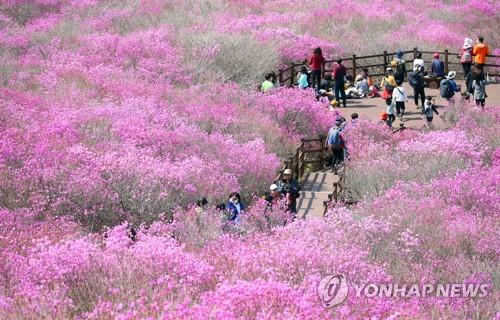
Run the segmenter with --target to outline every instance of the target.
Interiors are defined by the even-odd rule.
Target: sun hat
[[[456,72],[454,71],[450,71],[446,77],[448,79],[454,79],[456,75]]]
[[[464,46],[465,48],[469,48],[473,46],[473,40],[470,38],[465,38],[464,41]]]
[[[270,186],[270,190],[273,191],[277,190],[278,188],[279,187],[275,184],[271,184]]]
[[[434,53],[433,57],[434,55],[434,58],[438,59],[440,56],[440,54],[436,52],[437,53]]]
[[[292,175],[292,170],[290,169],[285,169],[283,174],[286,175]]]
[[[396,55],[398,58],[402,58],[404,54],[404,53],[401,49],[397,51]]]

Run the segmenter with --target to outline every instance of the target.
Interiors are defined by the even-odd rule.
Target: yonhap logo
[[[429,283],[397,284],[399,283],[366,283],[362,284],[356,283],[347,284],[347,278],[345,274],[336,274],[324,277],[320,282],[318,288],[318,294],[324,307],[331,308],[344,302],[349,294],[349,284],[351,287],[356,297],[377,298],[424,298],[428,297],[445,298],[482,298],[488,295],[491,288],[488,284],[482,283],[447,283],[449,284],[437,283],[433,284]]]
[[[318,293],[321,300],[322,304],[325,308],[331,308],[344,302],[348,294],[348,290],[347,279],[344,274],[337,274],[328,276],[322,279],[318,287]]]

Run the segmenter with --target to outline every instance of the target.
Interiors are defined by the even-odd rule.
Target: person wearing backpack
[[[397,82],[398,86],[394,89],[393,94],[392,102],[395,104],[396,110],[397,115],[400,120],[403,121],[403,117],[405,110],[405,104],[408,100],[405,90],[402,84],[402,82]]]
[[[424,80],[423,66],[417,65],[415,69],[409,74],[409,81],[410,87],[411,85],[414,90],[414,102],[418,109],[418,103],[420,97],[422,107],[423,109],[425,99]]]
[[[449,101],[451,100],[455,93],[460,91],[460,87],[458,86],[454,80],[456,73],[455,71],[450,71],[446,77],[445,79],[441,80],[440,85],[440,94],[441,96]]]
[[[381,86],[384,90],[382,96],[383,100],[391,99],[392,97],[392,93],[394,89],[397,85],[392,68],[387,68],[385,75],[381,82]]]
[[[427,122],[428,125],[431,126],[433,119],[433,115],[435,112],[438,116],[439,114],[435,106],[432,102],[432,98],[431,96],[427,96],[425,101],[424,106],[422,109],[422,115],[425,115]]]
[[[329,130],[327,138],[327,145],[328,149],[332,152],[333,156],[332,165],[332,172],[336,171],[336,166],[337,166],[344,161],[344,154],[345,142],[343,137],[341,133],[342,129],[341,127],[342,123],[341,119],[337,119],[334,126]]]
[[[471,68],[473,60],[472,54],[473,56],[473,40],[469,38],[465,38],[463,47],[462,48],[459,56],[463,69],[465,79],[466,78],[471,69]]]
[[[396,58],[391,62],[391,66],[394,65],[394,76],[396,80],[396,82],[404,82],[405,79],[407,75],[407,72],[405,64],[405,60],[403,60],[404,53],[402,50],[398,50],[396,54]]]

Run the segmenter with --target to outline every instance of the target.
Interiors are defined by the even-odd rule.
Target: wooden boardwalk
[[[332,193],[334,189],[335,175],[328,170],[321,170],[321,171],[305,173],[301,179],[302,191],[297,203],[298,217],[303,218],[322,218],[324,211],[324,202],[329,200],[328,195]],[[354,112],[358,113],[361,119],[378,120],[381,114],[385,109],[385,102],[380,98],[366,99],[348,100],[347,108],[337,108],[336,110],[342,113],[347,120],[350,121],[350,114]],[[410,93],[410,100],[407,105],[405,121],[405,127],[418,129],[424,125],[424,120],[420,117],[420,112],[415,106],[412,99],[412,89],[405,83],[406,91]],[[488,98],[486,102],[487,107],[500,107],[500,84],[491,84],[487,86]],[[439,96],[439,91],[426,88],[426,93],[436,97],[436,105],[443,107],[447,102]],[[443,124],[442,120],[439,116],[435,116],[435,124],[438,128]],[[399,118],[394,124],[395,128],[399,126]],[[458,81],[459,84],[463,85],[462,81]]]

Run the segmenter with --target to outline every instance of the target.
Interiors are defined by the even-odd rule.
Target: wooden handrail
[[[275,182],[281,179],[283,175],[284,169],[291,169],[295,178],[299,180],[303,177],[305,170],[305,164],[315,164],[319,170],[323,169],[324,149],[325,135],[319,135],[318,138],[307,138],[301,139],[301,143],[297,146],[293,155],[286,160],[283,161],[284,163],[280,169],[278,174],[275,180]],[[316,155],[315,159],[306,159],[306,155]],[[312,143],[320,145],[318,146],[314,146],[310,148],[306,146]]]
[[[351,71],[353,77],[355,77],[357,71],[366,68],[382,68],[383,72],[381,73],[369,73],[373,76],[379,76],[383,75],[392,57],[396,55],[396,52],[391,52],[385,51],[381,54],[378,54],[363,56],[354,55],[350,57],[342,58],[343,62],[351,62],[346,67],[347,71]],[[447,49],[443,51],[435,51],[418,50],[418,48],[413,48],[412,50],[402,51],[406,54],[413,54],[413,59],[406,60],[406,63],[412,63],[416,56],[417,52],[424,54],[433,54],[436,52],[444,56],[445,70],[448,71],[451,65],[459,65],[459,62],[449,61],[455,58],[460,53],[451,52]],[[296,85],[295,78],[298,68],[307,65],[307,61],[302,61],[297,63],[293,63],[289,66],[283,69],[278,72],[281,85],[282,84],[288,84],[288,86],[292,86]],[[377,58],[382,58],[382,62],[365,65],[361,65],[358,61],[365,59],[375,59]],[[499,64],[485,64],[485,67],[496,68],[500,68]],[[487,55],[488,58],[500,58],[500,55]],[[334,63],[337,59],[332,60],[325,60],[326,64]],[[325,73],[331,73],[334,69],[324,69]],[[496,76],[500,74],[491,72],[490,75]],[[284,73],[289,73],[289,75]]]

